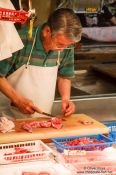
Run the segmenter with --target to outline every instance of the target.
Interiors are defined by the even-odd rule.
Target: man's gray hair
[[[68,8],[62,8],[55,10],[49,17],[47,23],[47,24],[50,28],[52,32],[53,36],[56,33],[60,32],[62,33],[68,38],[72,40],[74,40],[74,42],[80,41],[81,37],[82,28],[81,23],[79,17],[75,14],[73,10]]]

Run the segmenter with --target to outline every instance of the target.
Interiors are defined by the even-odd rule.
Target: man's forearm
[[[68,79],[60,77],[58,77],[58,89],[61,96],[62,100],[70,100],[70,96],[71,86],[71,81]]]
[[[13,90],[13,88],[9,83],[5,77],[1,77],[0,75],[0,91],[9,98],[12,102],[16,103],[17,99],[18,101],[19,96],[15,90],[14,88]]]
[[[0,77],[0,91],[5,95],[11,100],[12,104],[13,105],[19,109],[22,113],[29,114],[33,114],[35,112],[42,113],[42,110],[35,106],[31,100],[26,98],[25,98],[16,92],[14,88],[10,85],[6,78],[2,77]]]

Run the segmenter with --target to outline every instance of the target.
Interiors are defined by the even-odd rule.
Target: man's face
[[[62,51],[69,46],[74,44],[74,41],[66,37],[63,33],[59,32],[53,34],[51,31],[50,27],[47,26],[43,29],[42,34],[42,40],[44,49],[48,52],[48,51],[52,50],[53,51],[57,51],[55,50],[59,51]]]
[[[57,50],[62,51],[70,45],[74,44],[74,41],[73,41],[65,36],[63,33],[55,33],[54,35],[52,34],[50,29],[49,27],[45,27],[42,33],[42,37],[43,45],[46,51],[50,51],[51,50],[53,51]]]
[[[57,50],[62,51],[69,46],[73,44],[74,44],[74,42],[67,38],[65,35],[61,34],[57,33],[59,34],[56,34],[52,36],[51,35],[50,41],[49,41],[51,46],[51,50]]]

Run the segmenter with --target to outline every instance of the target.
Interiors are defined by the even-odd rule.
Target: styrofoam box
[[[61,164],[55,163],[48,161],[35,161],[33,162],[28,162],[16,164],[1,165],[0,168],[0,175],[22,175],[23,172],[31,172],[40,173],[42,171],[46,171],[50,173],[50,175],[74,175],[74,172],[72,172],[67,169]]]

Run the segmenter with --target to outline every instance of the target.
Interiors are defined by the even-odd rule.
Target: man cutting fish
[[[3,94],[9,98],[9,103],[17,109],[19,117],[20,117],[21,113],[32,116],[37,116],[43,111],[51,113],[53,103],[55,94],[56,82],[61,96],[62,104],[62,112],[64,116],[68,116],[74,113],[75,107],[73,103],[70,99],[71,82],[70,78],[74,76],[74,49],[73,44],[79,42],[81,38],[81,33],[82,29],[80,21],[71,9],[64,8],[55,10],[49,17],[48,20],[45,24],[37,27],[33,33],[33,39],[31,40],[27,39],[26,32],[23,42],[25,46],[23,49],[15,53],[13,57],[0,61],[0,89]]]

